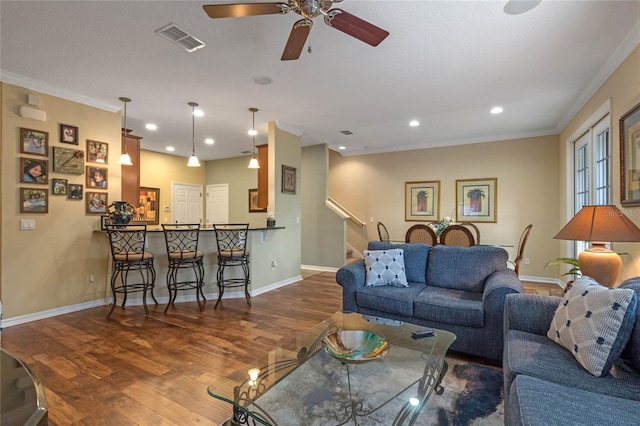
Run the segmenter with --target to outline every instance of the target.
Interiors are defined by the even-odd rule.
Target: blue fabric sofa
[[[502,360],[504,303],[507,294],[523,292],[522,284],[513,271],[507,268],[508,253],[502,248],[488,246],[460,247],[411,243],[397,245],[378,241],[370,241],[367,250],[386,250],[400,248],[404,250],[404,263],[409,287],[379,286],[365,286],[366,276],[364,259],[339,268],[335,279],[343,288],[343,310],[407,322],[419,325],[446,330],[454,333],[457,337],[451,348],[453,350],[498,361]]]
[[[620,357],[608,374],[601,377],[595,377],[582,367],[569,351],[546,336],[561,298],[523,294],[507,296],[505,311],[505,341],[503,361],[505,408],[505,425],[519,425],[563,426],[572,425],[638,425],[640,412],[640,309],[636,309],[635,322],[631,337]],[[640,278],[633,278],[622,283],[619,288],[632,288],[640,297]]]

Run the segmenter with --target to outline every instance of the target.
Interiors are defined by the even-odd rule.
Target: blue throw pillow
[[[390,285],[400,287],[408,287],[408,284],[405,272],[404,263],[404,254],[402,249],[393,249],[389,250],[364,250],[366,273],[366,286],[373,286]]]
[[[606,375],[620,356],[630,337],[634,325],[637,300],[636,294],[632,289],[610,288],[602,286],[590,277],[581,277],[575,281],[565,294],[555,313],[547,334],[549,338],[569,350],[580,364],[594,376],[599,377]]]

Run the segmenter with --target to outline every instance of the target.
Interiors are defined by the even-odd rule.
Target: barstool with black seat
[[[217,276],[217,283],[219,290],[218,299],[214,308],[215,310],[222,299],[225,288],[240,287],[244,287],[246,301],[250,307],[251,305],[248,287],[250,283],[249,264],[249,254],[246,248],[249,224],[220,224],[214,226],[217,242],[218,252],[217,261],[218,265]],[[243,277],[237,278],[224,278],[225,268],[229,266],[241,266]]]
[[[157,306],[158,303],[153,293],[156,275],[154,267],[154,254],[145,250],[146,228],[145,224],[135,225],[106,225],[106,229],[110,242],[113,264],[113,269],[110,282],[113,296],[113,304],[107,316],[109,318],[117,303],[117,294],[123,294],[122,308],[126,304],[128,293],[142,292],[145,314],[149,313],[146,301],[147,291],[150,291],[152,297]]]
[[[179,290],[195,289],[198,306],[200,311],[203,311],[206,300],[203,292],[204,282],[204,267],[203,263],[204,255],[202,251],[198,249],[198,245],[200,224],[163,224],[162,226],[165,238],[168,259],[167,286],[169,293],[169,301],[164,311],[165,315],[170,306],[174,304]],[[192,279],[183,280],[179,280],[179,276],[180,270],[190,269],[193,274]],[[202,303],[200,299],[202,296]]]

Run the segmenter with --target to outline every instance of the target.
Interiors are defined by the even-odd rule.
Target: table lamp
[[[615,205],[589,205],[582,208],[560,231],[554,238],[559,239],[591,242],[591,247],[579,254],[578,261],[582,275],[591,277],[599,283],[608,287],[613,287],[616,283],[622,267],[622,260],[618,254],[606,248],[606,242],[640,242],[640,229],[630,220]]]

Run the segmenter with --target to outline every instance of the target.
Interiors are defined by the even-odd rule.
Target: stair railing
[[[343,206],[331,197],[328,197],[325,203],[329,208],[337,214],[344,219],[349,219],[355,224],[362,228],[366,228],[366,222],[360,219],[350,211]]]

